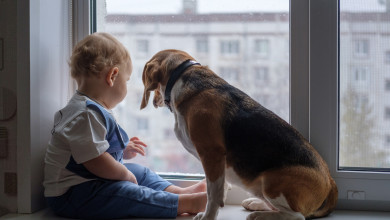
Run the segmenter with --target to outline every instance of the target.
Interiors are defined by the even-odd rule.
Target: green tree
[[[379,145],[377,147],[373,141],[373,130],[375,126],[375,121],[372,112],[372,107],[367,98],[365,98],[351,88],[348,88],[342,100],[341,107],[342,111],[340,112],[342,115],[340,129],[341,129],[340,136],[340,167],[382,167],[385,165],[386,155]]]

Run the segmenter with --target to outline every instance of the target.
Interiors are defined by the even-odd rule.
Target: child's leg
[[[138,164],[127,163],[125,165],[136,177],[139,185],[145,186],[157,190],[162,190],[173,193],[178,194],[189,194],[202,192],[206,192],[206,184],[205,179],[191,186],[183,188],[176,186],[169,182],[165,180],[155,173],[149,169]]]
[[[179,197],[177,214],[179,215],[184,213],[195,214],[204,211],[206,206],[207,200],[207,193],[203,192],[199,193],[187,194],[180,194]]]
[[[129,170],[134,174],[136,178],[138,183],[140,186],[144,186],[158,191],[162,191],[166,189],[168,187],[172,185],[172,183],[171,183],[166,180],[162,178],[154,172],[147,168],[138,164],[131,163],[128,163],[124,164],[127,168]]]
[[[66,217],[86,219],[107,219],[135,217],[148,218],[174,218],[178,215],[184,213],[197,213],[204,210],[207,201],[207,197],[206,193],[187,194],[178,195],[164,191],[158,191],[129,182],[125,181],[107,181],[97,180],[83,183],[71,188],[65,195],[55,198],[51,198],[50,206],[56,214]]]
[[[206,182],[205,179],[201,181],[200,181],[197,183],[188,187],[184,187],[184,188],[173,185],[168,186],[165,190],[165,191],[177,194],[190,194],[195,193],[206,192],[207,188]]]
[[[125,165],[136,177],[139,184],[156,190],[163,190],[170,193],[179,194],[178,203],[178,207],[177,214],[188,213],[194,214],[204,210],[207,202],[206,185],[205,179],[198,183],[188,187],[183,188],[176,186],[165,180],[151,170],[147,168],[137,164],[132,164],[130,163]]]
[[[74,218],[89,219],[108,219],[133,217],[154,218],[175,218],[178,213],[178,206],[179,196],[175,194],[163,191],[158,191],[126,181],[115,181],[93,180],[73,187],[64,195],[57,200],[53,202],[51,206],[56,213],[62,216]]]

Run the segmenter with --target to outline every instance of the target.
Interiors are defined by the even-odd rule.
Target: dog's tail
[[[337,186],[333,178],[330,178],[331,188],[331,189],[327,197],[319,209],[310,216],[310,218],[317,218],[324,217],[330,214],[334,209],[336,205],[338,197],[338,191]]]

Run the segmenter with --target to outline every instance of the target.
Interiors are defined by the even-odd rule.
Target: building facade
[[[142,73],[145,63],[157,52],[164,49],[179,49],[187,52],[203,65],[207,65],[212,70],[233,85],[244,91],[261,104],[288,121],[289,116],[289,16],[287,12],[273,13],[198,14],[191,4],[182,4],[187,7],[180,14],[148,15],[129,15],[111,14],[105,15],[104,23],[100,29],[113,34],[129,49],[134,65],[134,69],[126,99],[117,109],[120,121],[130,135],[139,135],[145,138],[151,147],[148,158],[139,158],[140,162],[144,163],[160,171],[195,172],[202,172],[201,166],[183,149],[173,133],[174,117],[166,108],[156,110],[150,105],[140,112],[139,108],[143,94]],[[363,13],[341,13],[340,19],[340,166],[373,166],[390,167],[390,98],[390,30],[389,13]],[[350,139],[355,139],[362,144],[354,156],[360,161],[372,151],[383,156],[379,163],[375,155],[365,163],[349,162],[344,158],[343,149],[350,152],[352,143]],[[354,131],[351,127],[362,127],[360,123],[368,123],[369,144],[360,140],[364,131]],[[346,115],[350,107],[358,115],[350,120]],[[352,91],[354,98],[348,97]]]

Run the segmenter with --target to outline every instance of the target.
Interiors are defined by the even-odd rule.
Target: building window
[[[385,84],[385,91],[390,91],[390,79],[386,79]]]
[[[254,78],[256,82],[265,83],[263,82],[268,82],[269,80],[269,71],[268,67],[255,67],[254,70]]]
[[[385,146],[390,146],[390,136],[388,133],[385,137]]]
[[[385,114],[384,118],[387,120],[390,120],[390,107],[385,107]]]
[[[283,0],[286,9],[281,12],[263,13],[263,6],[260,2],[249,0],[244,0],[245,3],[232,0],[224,1],[224,3],[239,6],[244,4],[252,6],[247,10],[238,11],[223,7],[217,7],[223,11],[198,12],[196,1],[189,0],[169,1],[159,1],[159,6],[153,7],[141,0],[107,0],[103,1],[96,1],[97,6],[101,5],[100,14],[101,18],[96,20],[97,31],[105,31],[117,37],[129,51],[134,64],[133,75],[130,80],[126,102],[115,110],[118,114],[118,121],[124,124],[123,128],[130,135],[136,135],[150,146],[147,158],[139,157],[132,159],[132,163],[139,163],[148,167],[157,172],[204,173],[199,161],[185,150],[174,134],[174,115],[166,107],[157,109],[153,108],[153,93],[149,101],[148,107],[140,111],[139,108],[144,91],[144,87],[141,76],[145,63],[158,51],[168,49],[177,49],[187,52],[203,65],[208,65],[210,69],[230,83],[242,90],[250,96],[259,91],[258,87],[254,82],[253,67],[258,64],[253,49],[254,39],[264,39],[262,33],[266,33],[270,43],[274,40],[282,42],[289,39],[279,35],[289,36],[289,0]],[[289,79],[289,64],[283,66],[279,63],[288,63],[289,59],[285,55],[285,48],[281,46],[272,51],[276,58],[269,65],[269,77],[275,75],[275,84],[287,85],[283,87],[267,87],[267,91],[272,97],[265,106],[288,121],[290,117],[284,112],[289,112]],[[168,158],[173,155],[172,151],[167,150],[167,146],[174,148],[175,154],[180,158],[185,158],[185,165],[177,166],[178,160],[163,160],[167,166],[161,166],[157,161],[162,158]],[[138,7],[123,7],[128,4],[132,4]],[[284,68],[280,74],[275,72],[279,69]],[[281,26],[278,30],[273,29],[274,26]],[[179,3],[179,9],[174,5]],[[188,8],[196,9],[191,12]],[[250,33],[250,38],[245,34]],[[278,99],[272,99],[277,95]],[[180,7],[185,7],[181,11]]]
[[[196,42],[196,50],[198,53],[202,53],[205,54],[209,52],[209,48],[208,41],[207,39],[197,39]]]
[[[149,41],[147,40],[137,40],[137,52],[142,55],[144,55],[148,53],[149,51]]]
[[[238,68],[232,67],[221,67],[220,70],[220,76],[227,81],[233,83],[238,81],[239,79],[239,72]]]
[[[389,50],[385,52],[385,63],[390,64],[390,50]]]
[[[220,44],[220,51],[222,55],[228,55],[226,56],[233,55],[238,55],[239,53],[239,41],[237,40],[222,40]]]
[[[261,39],[256,39],[254,43],[254,51],[256,56],[267,57],[269,56],[269,40]]]
[[[369,80],[370,72],[368,67],[355,67],[354,69],[353,67],[352,77],[353,81],[355,81],[357,83],[367,83]]]
[[[138,118],[136,119],[137,125],[137,129],[141,131],[147,131],[149,127],[148,120],[147,118]]]
[[[165,130],[164,128],[164,137],[170,139],[176,138],[174,131],[170,128],[166,128]]]
[[[355,110],[359,112],[359,111],[361,112],[363,110],[367,109],[369,102],[368,95],[362,94],[356,94],[356,97],[352,100],[354,105]]]
[[[253,98],[259,103],[264,106],[269,104],[270,98],[271,96],[268,94],[258,93],[254,95],[253,94]]]
[[[367,57],[369,54],[369,40],[365,39],[361,39],[353,41],[354,45],[353,50],[354,48],[354,55],[357,57]]]

